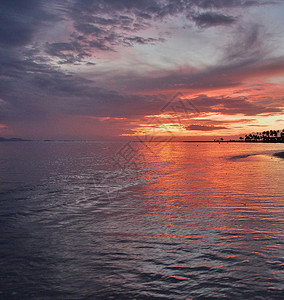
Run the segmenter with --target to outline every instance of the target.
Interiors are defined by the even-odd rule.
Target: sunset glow
[[[1,135],[29,138],[113,139],[148,134],[165,136],[172,135],[179,137],[198,137],[221,136],[236,137],[247,132],[269,129],[283,129],[284,75],[283,1],[268,1],[264,0],[250,1],[159,1],[91,1],[73,0],[66,2],[49,1],[47,5],[39,1],[30,1],[22,5],[20,1],[2,1],[0,8],[5,16],[0,32],[1,62],[1,82],[0,97]],[[178,92],[183,94],[175,99],[176,104],[182,99],[189,99],[200,113],[167,112],[180,120],[169,122],[161,110]]]
[[[284,299],[284,238],[284,117],[284,0],[0,0],[0,261],[1,269],[0,299],[150,299]]]

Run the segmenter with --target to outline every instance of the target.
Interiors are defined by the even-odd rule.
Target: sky
[[[189,139],[210,139],[214,137],[237,137],[243,134],[271,129],[284,129],[283,111],[284,107],[284,1],[280,0],[106,0],[27,0],[0,0],[0,136],[39,139],[85,139],[92,140],[130,138],[137,136],[174,136]]]

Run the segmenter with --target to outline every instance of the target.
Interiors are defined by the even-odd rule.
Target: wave
[[[230,157],[231,160],[234,160],[246,158],[254,155],[258,155],[256,154],[246,154],[244,155],[238,155]]]
[[[273,156],[281,158],[284,158],[284,152],[277,152],[279,153],[274,153]]]
[[[253,156],[262,155],[266,156],[270,156],[270,157],[272,156],[282,158],[284,158],[284,152],[273,153],[275,152],[273,151],[264,151],[266,152],[253,153],[238,155],[232,156],[228,158],[231,160],[235,160],[247,158]]]

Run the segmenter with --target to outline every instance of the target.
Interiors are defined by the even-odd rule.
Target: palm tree
[[[243,140],[249,142],[259,142],[259,141],[268,143],[275,142],[283,142],[284,144],[284,129],[282,130],[269,130],[261,132],[254,133],[250,133],[245,135],[245,138],[241,136],[241,137],[238,138],[242,141]]]

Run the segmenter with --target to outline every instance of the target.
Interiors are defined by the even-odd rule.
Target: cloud
[[[163,72],[158,73],[158,77],[156,74],[147,74],[147,76],[136,75],[134,74],[128,78],[127,86],[130,90],[137,91],[157,91],[161,90],[165,91],[176,90],[186,90],[194,92],[201,90],[215,90],[240,86],[249,79],[256,78],[265,78],[273,75],[277,76],[284,73],[284,58],[280,58],[274,59],[268,59],[261,62],[248,60],[233,62],[229,64],[222,65],[218,65],[201,70],[194,70],[190,67],[185,68],[184,66],[181,72],[177,67],[177,70],[173,70],[164,75]]]
[[[15,47],[24,45],[31,41],[34,30],[33,22],[37,22],[39,21],[37,17],[34,18],[35,10],[40,5],[35,1],[30,1],[24,6],[22,1],[1,1],[0,6],[1,13],[0,24],[0,41],[2,46],[11,47]]]
[[[1,18],[0,19],[0,43],[1,47],[18,47],[26,45],[31,42],[33,37],[35,33],[42,24],[54,21],[56,18],[56,16],[44,9],[41,1],[33,0],[26,1],[16,0],[12,1],[6,0],[2,0],[0,3]]]
[[[219,59],[213,66],[205,67],[199,70],[190,66],[178,66],[170,71],[155,72],[144,77],[140,75],[129,77],[128,89],[139,91],[147,90],[148,91],[186,89],[194,91],[199,90],[205,90],[220,89],[240,86],[245,82],[252,79],[283,75],[284,73],[284,56],[271,57],[271,53],[274,49],[268,42],[269,35],[265,30],[263,26],[253,23],[245,24],[235,27],[231,34],[230,39],[224,47]]]
[[[167,99],[166,94],[170,91],[184,90],[207,94],[205,90],[210,90],[240,86],[248,79],[264,77],[268,75],[283,74],[284,58],[267,59],[268,48],[264,46],[266,34],[259,25],[239,24],[240,20],[233,17],[235,12],[227,8],[234,8],[263,5],[265,1],[223,0],[143,0],[77,0],[63,1],[51,0],[47,2],[39,0],[22,1],[18,0],[13,1],[3,0],[0,4],[2,16],[0,20],[0,95],[1,99],[0,122],[19,129],[28,123],[33,124],[35,133],[43,121],[50,125],[56,118],[66,118],[66,124],[71,124],[71,120],[89,118],[125,118],[137,122],[146,115],[157,114]],[[205,29],[222,25],[234,25],[235,33],[226,47],[223,56],[216,64],[201,69],[183,66],[181,71],[179,67],[168,64],[167,73],[163,73],[157,66],[161,57],[154,52],[148,53],[147,59],[141,58],[140,64],[129,67],[121,57],[129,55],[134,60],[142,51],[138,53],[143,46],[163,43],[169,36],[162,33],[163,26],[167,29],[172,25],[171,21],[186,20],[194,34],[198,34],[197,26]],[[249,116],[281,113],[281,101],[272,96],[271,102],[243,97],[210,97],[206,95],[200,95],[193,99],[195,106],[203,113],[215,113],[228,115],[243,114]],[[218,130],[228,125],[224,124],[205,123],[199,122],[197,126],[203,131]],[[96,64],[95,68],[77,67],[77,63]],[[126,121],[112,122],[113,126],[124,123],[124,127],[130,130],[130,124]],[[150,66],[153,73],[143,76],[145,65]],[[167,52],[162,59],[168,63]],[[147,90],[156,95],[145,95]],[[101,126],[103,121],[96,121]],[[123,47],[134,47],[127,50]],[[48,126],[42,129],[48,131]],[[229,10],[232,16],[227,15]]]
[[[75,30],[76,28],[78,32],[88,35],[92,35],[98,37],[102,37],[107,32],[104,29],[99,27],[92,24],[86,23],[78,23],[80,24],[75,24]]]
[[[144,29],[150,28],[151,24],[147,22],[152,18],[151,14],[143,11],[144,6],[151,3],[148,1],[143,2],[131,1],[89,1],[87,8],[84,1],[76,1],[72,7],[71,5],[69,17],[73,20],[75,32],[72,36],[79,36],[85,43],[85,49],[89,48],[89,52],[93,48],[105,51],[114,51],[116,46],[120,45],[127,46],[134,46],[136,43],[142,45],[149,43],[151,44],[162,41],[161,39],[153,37],[144,37],[132,34]],[[86,41],[90,41],[87,47]]]
[[[0,79],[0,92],[1,104],[0,119],[10,124],[21,120],[22,122],[34,120],[36,123],[55,115],[75,115],[105,117],[124,117],[131,118],[139,116],[149,115],[157,112],[164,102],[165,97],[159,96],[128,95],[109,89],[104,89],[96,86],[94,82],[83,78],[75,74],[65,74],[64,72],[45,64],[26,59],[22,60],[17,58],[17,52],[7,52],[0,57],[0,63],[2,67]],[[65,49],[65,44],[58,47]]]
[[[194,122],[199,125],[209,126],[213,126],[217,125],[217,127],[221,125],[222,126],[229,126],[232,124],[250,123],[254,123],[256,122],[256,118],[254,117],[246,118],[242,118],[238,117],[238,119],[228,119],[218,120],[207,118],[200,118],[196,117],[198,118],[191,118],[191,121]],[[222,118],[221,116],[220,118]]]
[[[236,22],[236,18],[229,16],[224,15],[211,12],[208,12],[193,16],[192,19],[196,24],[196,25],[200,27],[205,28],[223,25],[230,25]]]
[[[199,27],[206,28],[214,26],[229,25],[236,22],[236,18],[224,14],[220,12],[208,11],[210,9],[220,10],[229,8],[238,7],[257,6],[262,4],[262,1],[224,0],[191,0],[187,1],[177,0],[146,0],[142,1],[114,0],[88,0],[90,1],[77,0],[69,3],[69,16],[74,24],[74,28],[79,35],[89,36],[93,37],[92,45],[101,50],[115,50],[116,45],[133,46],[137,43],[142,44],[161,42],[160,38],[149,36],[147,37],[136,34],[140,31],[151,28],[154,22],[164,22],[168,17],[173,16],[185,15],[190,19]],[[110,42],[107,38],[111,35],[114,37]],[[136,33],[134,37],[132,33]],[[208,10],[203,12],[204,9]]]
[[[213,113],[225,115],[236,115],[241,114],[247,116],[255,116],[263,114],[281,114],[282,112],[281,107],[269,106],[265,106],[260,103],[254,102],[250,102],[248,98],[244,97],[226,97],[222,96],[218,97],[209,97],[206,95],[201,95],[197,97],[192,99],[191,98],[192,103],[201,111],[199,112]]]
[[[213,131],[217,130],[228,129],[227,127],[221,126],[214,126],[198,125],[191,125],[185,128],[188,130],[205,131]]]
[[[166,40],[162,38],[145,38],[137,36],[133,36],[135,37],[128,37],[123,39],[124,44],[128,45],[126,46],[131,46],[135,43],[143,45],[148,44],[152,44],[156,42],[163,42]]]
[[[191,0],[187,1],[177,0],[145,0],[141,1],[115,0],[73,0],[63,3],[53,0],[49,1],[48,6],[42,1],[32,0],[28,1],[14,0],[16,1],[3,0],[0,4],[1,15],[0,26],[0,41],[2,46],[13,47],[23,46],[31,42],[35,32],[45,23],[64,18],[71,19],[74,24],[74,29],[85,35],[92,35],[97,36],[108,27],[109,34],[119,33],[117,31],[136,32],[139,30],[149,28],[151,25],[150,20],[161,20],[169,16],[181,14],[188,14],[192,15],[196,9],[221,9],[233,7],[257,6],[268,2],[263,1],[221,0]],[[234,21],[232,17],[210,12],[195,15],[194,19],[197,25],[206,27],[232,23]]]
[[[225,63],[230,63],[238,61],[238,62],[242,62],[246,63],[250,61],[251,62],[262,59],[268,54],[270,50],[267,45],[264,41],[267,40],[268,36],[264,31],[263,26],[256,24],[247,24],[238,27],[235,34],[234,38],[226,47],[224,53],[224,57],[222,58]]]
[[[59,63],[73,63],[82,61],[83,57],[88,57],[89,55],[84,49],[81,45],[81,44],[75,41],[73,42],[47,43],[45,52],[51,56],[56,57],[60,59]]]
[[[211,8],[216,9],[230,8],[237,7],[241,7],[258,6],[262,5],[275,4],[275,1],[257,0],[208,0],[195,0],[197,1],[193,1],[198,7],[202,8],[207,9]]]

